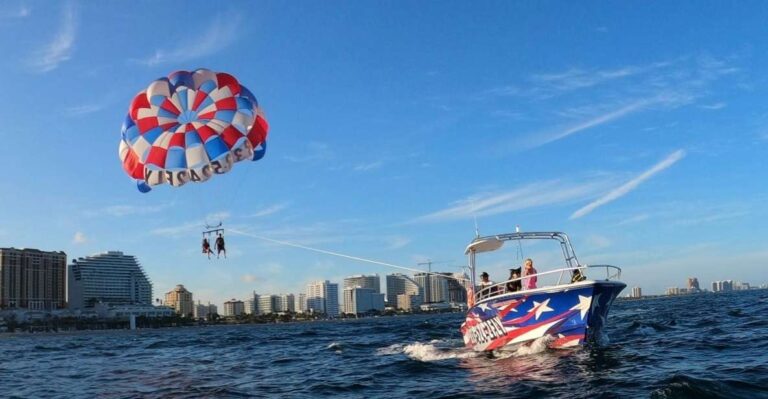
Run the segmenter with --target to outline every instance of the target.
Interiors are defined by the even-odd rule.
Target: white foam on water
[[[529,343],[526,343],[515,346],[502,348],[495,352],[497,358],[503,359],[513,357],[527,356],[545,352],[549,350],[549,346],[556,338],[550,335],[545,335],[534,340]]]
[[[377,355],[382,356],[393,355],[403,353],[404,344],[394,344],[387,347],[377,349]]]
[[[407,344],[394,344],[384,348],[377,349],[377,355],[389,355],[404,354],[414,360],[428,362],[451,359],[457,359],[475,357],[479,355],[479,353],[466,348],[462,346],[457,347],[456,342],[461,340],[433,340],[426,343],[418,342]]]
[[[463,348],[441,348],[431,343],[421,343],[417,342],[412,344],[406,345],[403,349],[403,353],[412,359],[427,362],[451,359],[469,358],[478,356],[478,352]]]

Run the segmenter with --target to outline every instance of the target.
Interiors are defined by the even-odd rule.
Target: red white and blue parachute
[[[125,171],[136,180],[140,191],[147,192],[152,186],[167,183],[173,186],[181,186],[188,182],[204,182],[214,175],[228,172],[236,162],[248,159],[255,161],[260,159],[265,155],[268,123],[254,95],[233,76],[204,69],[192,71],[177,71],[164,78],[156,80],[134,98],[122,128],[119,155]]]

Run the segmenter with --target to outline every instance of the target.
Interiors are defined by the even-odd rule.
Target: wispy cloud
[[[604,189],[608,181],[590,181],[579,183],[571,183],[558,180],[541,182],[535,182],[516,189],[500,193],[478,194],[458,201],[449,207],[414,219],[409,223],[420,222],[433,222],[468,219],[478,216],[487,216],[564,203],[587,198]]]
[[[8,8],[4,10],[0,11],[0,20],[5,19],[19,19],[28,17],[32,14],[32,10],[26,6],[23,5],[16,9]]]
[[[329,160],[333,158],[333,153],[328,144],[319,142],[308,142],[305,149],[297,151],[295,154],[283,156],[285,159],[291,162],[302,163],[324,161]]]
[[[199,232],[204,228],[204,223],[199,221],[197,222],[190,222],[173,226],[158,228],[151,230],[149,234],[161,236],[176,237],[182,236],[190,234],[194,232]]]
[[[637,188],[638,186],[658,173],[670,167],[683,158],[685,155],[685,150],[677,150],[649,169],[619,187],[612,190],[606,194],[576,211],[570,217],[570,219],[577,219],[590,213],[601,206],[616,200],[622,197]]]
[[[619,108],[606,113],[596,116],[559,130],[533,135],[524,139],[523,147],[529,149],[537,147],[559,140],[572,135],[613,121],[624,117],[639,111],[653,103],[653,100],[641,99],[628,104],[624,105]]]
[[[256,276],[252,274],[245,274],[240,277],[241,282],[248,283],[253,283],[257,281],[258,280],[257,276]]]
[[[374,161],[376,162],[365,163],[359,164],[354,166],[353,169],[354,171],[363,172],[372,170],[380,168],[383,164],[383,162],[381,161]]]
[[[718,110],[726,107],[728,103],[722,102],[718,102],[716,103],[703,105],[699,106],[704,109],[711,110]]]
[[[72,242],[75,244],[82,244],[87,242],[88,240],[84,233],[79,231],[74,234],[74,236]]]
[[[173,62],[184,62],[213,54],[225,48],[233,43],[238,37],[237,33],[239,29],[240,19],[237,15],[219,15],[213,18],[213,23],[202,34],[190,37],[186,40],[182,40],[179,45],[171,49],[156,49],[153,55],[144,59],[138,60],[139,63],[149,66],[153,66]]]
[[[164,205],[147,206],[125,205],[113,205],[98,209],[85,211],[84,214],[89,217],[107,216],[118,217],[137,215],[153,214],[154,213],[160,212],[172,205],[173,204],[162,204]]]
[[[84,104],[82,105],[74,106],[64,109],[64,115],[71,117],[76,117],[85,115],[100,111],[100,110],[104,109],[105,105],[103,104]]]
[[[591,87],[614,80],[629,77],[647,71],[650,67],[630,66],[626,66],[617,69],[595,70],[585,70],[576,68],[565,71],[566,72],[533,75],[531,80],[544,85],[539,90],[548,90],[552,92],[567,91]]]
[[[746,210],[742,210],[740,211],[728,211],[720,212],[689,218],[678,220],[672,223],[676,225],[690,226],[715,222],[731,219],[739,218],[744,217],[750,214],[750,212]]]
[[[537,73],[530,76],[521,83],[501,85],[484,91],[477,98],[504,97],[521,97],[533,100],[545,100],[568,93],[631,78],[636,78],[667,67],[676,63],[676,61],[662,61],[644,65],[627,65],[609,69],[585,68],[574,67],[560,72]]]
[[[65,5],[60,27],[52,41],[36,52],[30,63],[35,70],[42,73],[51,71],[55,69],[62,63],[70,59],[75,43],[77,27],[77,22],[74,8],[70,5]]]
[[[617,223],[617,226],[621,226],[631,224],[637,223],[648,220],[651,217],[647,214],[641,214],[630,217],[629,217]]]
[[[172,226],[157,228],[150,231],[150,234],[155,235],[171,237],[180,237],[195,233],[200,233],[205,227],[207,223],[218,224],[219,221],[223,221],[227,219],[231,216],[229,212],[223,211],[219,212],[213,213],[207,215],[204,220],[193,221]]]
[[[252,214],[247,216],[255,218],[268,216],[279,212],[286,208],[288,204],[282,203],[266,207]]]
[[[388,242],[388,249],[392,249],[391,250],[403,248],[413,241],[409,238],[401,236],[393,236],[385,238],[385,241]]]
[[[550,107],[537,118],[552,120],[552,114],[570,120],[564,123],[557,123],[551,128],[539,129],[528,134],[504,140],[494,147],[496,152],[508,152],[534,148],[558,141],[575,134],[600,127],[642,112],[671,110],[701,101],[711,93],[710,85],[726,76],[738,73],[740,69],[732,65],[737,58],[718,58],[707,55],[697,56],[685,56],[674,60],[657,62],[645,65],[629,65],[612,69],[593,69],[571,68],[562,72],[534,74],[522,83],[505,84],[481,93],[476,99],[485,100],[506,96],[511,96],[531,102],[543,101],[562,96],[557,102],[566,104],[565,109],[557,110],[562,106]],[[703,109],[715,110],[727,106],[722,102],[699,105]],[[531,117],[535,120],[537,116],[532,112]]]

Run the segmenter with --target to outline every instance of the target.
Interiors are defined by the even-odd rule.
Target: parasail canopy
[[[236,162],[248,159],[254,161],[261,159],[265,155],[268,124],[262,110],[253,94],[232,75],[214,72],[206,69],[198,69],[194,71],[178,71],[154,81],[144,90],[137,94],[131,103],[122,128],[119,155],[125,172],[136,180],[140,191],[147,192],[154,186],[166,183],[178,187],[190,182],[204,182],[216,174],[228,173]]]

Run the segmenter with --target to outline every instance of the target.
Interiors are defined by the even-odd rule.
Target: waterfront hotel
[[[49,252],[32,249],[0,248],[0,309],[16,309],[41,310],[49,311],[63,308],[65,304],[65,292],[66,254],[62,252]]]
[[[136,258],[118,251],[107,252],[74,260],[69,267],[68,280],[68,293],[69,307],[73,309],[91,308],[98,303],[113,305],[152,305],[152,284]]]

